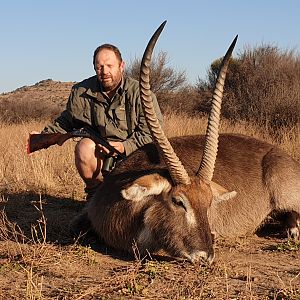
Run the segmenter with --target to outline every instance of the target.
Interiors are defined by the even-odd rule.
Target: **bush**
[[[252,49],[247,48],[235,58],[231,60],[225,84],[224,103],[222,107],[223,116],[233,121],[239,120],[254,122],[264,127],[275,135],[278,129],[284,127],[292,127],[300,121],[300,57],[293,51],[281,51],[276,47],[267,45],[263,45]],[[217,59],[212,64],[205,81],[198,79],[197,86],[198,93],[202,95],[205,92],[212,91],[220,65],[221,59]],[[207,96],[201,103],[200,109],[207,110],[209,101]]]
[[[52,119],[60,113],[62,109],[58,105],[46,103],[41,102],[39,99],[31,99],[29,102],[25,101],[19,101],[21,102],[13,101],[0,101],[0,123],[7,124],[19,124],[25,122],[36,120],[48,120]]]
[[[176,71],[172,68],[167,66],[168,64],[168,58],[166,52],[160,51],[157,56],[152,59],[150,68],[151,70],[150,76],[150,80],[151,90],[155,93],[173,92],[183,87],[186,83],[186,78],[185,71]],[[130,64],[126,71],[127,75],[139,80],[140,67],[141,63],[141,59],[135,58]]]
[[[156,95],[160,106],[163,111],[167,109],[176,107],[177,110],[180,109],[183,99],[179,98],[186,92],[191,91],[191,88],[187,86],[187,81],[185,71],[177,71],[173,68],[168,66],[168,57],[166,52],[161,51],[152,59],[150,69],[151,70],[150,77],[150,81],[151,89]],[[134,79],[139,80],[140,67],[141,63],[141,59],[135,58],[129,65],[126,71],[126,75],[130,76]]]

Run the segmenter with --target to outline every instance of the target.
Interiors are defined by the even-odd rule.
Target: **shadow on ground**
[[[34,193],[23,193],[19,194],[7,194],[3,197],[8,200],[1,203],[0,207],[6,214],[9,221],[17,225],[28,239],[32,240],[32,228],[38,226],[44,226],[43,221],[43,216],[46,221],[46,238],[47,242],[55,243],[63,245],[73,242],[73,239],[70,233],[69,228],[70,221],[81,211],[84,206],[84,202],[74,200],[70,198],[64,198],[56,197],[46,194],[43,195]]]
[[[4,211],[7,217],[8,221],[16,225],[25,236],[28,242],[37,240],[37,237],[42,240],[43,236],[42,232],[46,228],[46,242],[62,246],[72,245],[76,243],[90,248],[97,252],[119,259],[128,261],[136,259],[132,255],[128,255],[120,251],[107,247],[102,240],[98,238],[96,234],[92,230],[84,231],[79,234],[75,234],[71,229],[74,218],[79,215],[85,205],[85,201],[78,201],[71,198],[58,197],[46,194],[42,195],[33,192],[29,193],[22,193],[18,194],[8,193],[4,195],[6,201],[0,203],[0,209]]]
[[[9,222],[17,225],[25,236],[28,242],[37,240],[37,236],[42,239],[42,231],[46,228],[46,242],[62,246],[72,245],[76,243],[90,248],[97,252],[122,260],[129,261],[139,258],[137,252],[135,256],[124,253],[106,246],[104,242],[91,230],[82,230],[80,234],[74,235],[70,226],[75,217],[79,215],[82,211],[85,205],[85,201],[80,201],[65,197],[61,197],[45,194],[42,195],[37,193],[30,192],[28,193],[22,193],[18,194],[8,193],[3,196],[7,200],[0,203],[0,209],[4,211],[7,217]],[[280,223],[276,220],[270,218],[266,224],[255,233],[260,237],[282,239],[286,237],[285,231]],[[169,260],[164,254],[162,257],[154,255],[157,260]]]
[[[256,232],[256,235],[260,237],[266,238],[279,239],[279,240],[288,238],[287,237],[287,233],[285,225],[286,219],[288,217],[285,212],[281,213],[278,213],[269,215],[264,222]]]

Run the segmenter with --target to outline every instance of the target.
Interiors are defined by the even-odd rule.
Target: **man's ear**
[[[121,73],[124,73],[125,69],[125,61],[122,61],[120,64],[120,69]]]
[[[234,198],[237,194],[237,192],[235,191],[229,191],[222,186],[212,181],[211,180],[210,184],[213,195],[213,202],[217,202],[216,203],[226,200],[228,200]]]

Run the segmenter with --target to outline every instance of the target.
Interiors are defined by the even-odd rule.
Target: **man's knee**
[[[96,145],[94,141],[88,138],[83,138],[76,144],[75,151],[75,159],[81,161],[88,161],[93,158],[95,158],[97,157],[96,150]]]
[[[98,147],[93,141],[87,138],[84,138],[78,142],[75,148],[75,164],[78,171],[80,175],[86,183],[91,180],[93,181],[96,179],[102,178],[101,171],[103,158],[102,157]]]

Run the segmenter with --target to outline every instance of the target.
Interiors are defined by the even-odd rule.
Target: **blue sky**
[[[204,79],[211,62],[223,55],[236,33],[239,37],[234,54],[243,50],[246,46],[255,47],[263,43],[277,46],[281,49],[300,49],[300,16],[300,1],[296,0],[220,0],[208,1],[194,0],[176,1],[152,0],[148,2],[141,0],[117,0],[113,1],[87,0],[54,0],[48,1],[36,0],[0,1],[0,35],[1,39],[0,54],[0,93],[10,91],[25,85],[30,85],[47,78],[63,81],[79,81],[93,75],[92,56],[94,49],[99,45],[107,42],[117,45],[120,49],[127,64],[136,57],[141,57],[149,38],[162,21],[167,20],[167,24],[157,44],[156,53],[161,50],[168,52],[169,65],[180,71],[184,69],[191,84],[195,83],[198,76]]]

